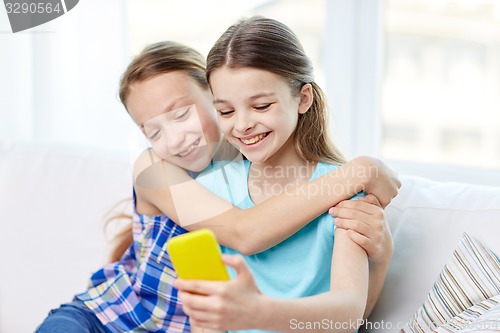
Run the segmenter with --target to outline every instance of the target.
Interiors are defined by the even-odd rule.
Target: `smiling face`
[[[269,163],[286,156],[296,155],[293,139],[293,134],[297,125],[299,114],[304,113],[308,110],[310,103],[304,103],[302,89],[298,96],[294,96],[288,83],[280,76],[267,71],[253,68],[244,68],[232,69],[225,66],[213,71],[210,76],[210,83],[214,97],[214,103],[218,113],[219,125],[229,142],[239,148],[240,152],[253,162],[262,163]]]
[[[206,168],[212,159],[220,140],[220,133],[217,126],[216,117],[212,103],[212,96],[208,90],[202,88],[186,73],[182,71],[174,71],[172,72],[164,73],[131,85],[129,94],[126,100],[127,109],[133,119],[142,129],[156,154],[163,159],[171,163],[187,170],[198,172]]]

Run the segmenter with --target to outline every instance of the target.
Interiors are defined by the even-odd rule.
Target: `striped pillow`
[[[473,306],[500,294],[500,260],[492,251],[468,235],[464,233],[459,245],[453,253],[452,257],[443,269],[424,303],[417,311],[412,318],[400,332],[413,333],[431,332]]]
[[[490,298],[471,307],[453,318],[432,332],[439,333],[457,333],[476,332],[474,333],[483,332],[500,332],[500,295]]]

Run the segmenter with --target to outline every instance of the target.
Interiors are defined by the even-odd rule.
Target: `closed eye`
[[[223,117],[227,117],[231,115],[233,112],[234,114],[234,110],[218,110],[219,115]]]
[[[160,136],[160,132],[162,131],[158,130],[153,133],[151,134],[148,134],[147,138],[150,140],[154,140],[158,138]]]
[[[259,105],[254,107],[254,109],[258,110],[259,111],[264,111],[268,109],[272,104],[273,103],[269,103],[267,104]]]
[[[188,108],[188,109],[183,112],[179,115],[178,115],[173,119],[176,120],[182,120],[186,119],[190,115],[191,107]]]

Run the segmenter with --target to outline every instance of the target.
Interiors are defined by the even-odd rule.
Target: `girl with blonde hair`
[[[192,179],[213,163],[213,159],[226,158],[230,152],[222,142],[210,91],[205,76],[205,60],[199,53],[188,47],[174,42],[162,42],[149,46],[131,62],[120,81],[120,98],[131,117],[142,130],[152,147],[139,156],[134,166],[134,210],[132,226],[122,239],[126,253],[114,253],[117,260],[105,266],[92,275],[88,289],[76,295],[74,300],[52,311],[37,332],[189,332],[191,327],[173,284],[177,276],[165,248],[170,238],[188,231],[207,227],[213,230],[221,243],[243,253],[250,254],[265,250],[290,236],[328,208],[364,189],[375,194],[386,205],[397,192],[399,182],[390,169],[375,159],[359,158],[317,180],[316,185],[344,189],[330,195],[307,196],[309,184],[305,184],[302,189],[278,196],[251,209],[242,210],[215,196]],[[369,238],[367,249],[383,244],[386,233],[361,230],[360,236]],[[380,172],[377,177],[359,176],[357,171],[374,165]],[[270,224],[277,218],[288,222],[278,225]],[[297,207],[300,211],[290,211],[289,206]],[[375,250],[373,255],[378,256],[381,251]]]

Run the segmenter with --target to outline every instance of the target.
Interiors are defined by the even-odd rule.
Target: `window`
[[[390,159],[481,168],[500,168],[500,43],[500,2],[492,0],[386,0],[385,5],[385,34],[384,61],[381,100],[381,116],[382,128],[380,150],[382,156]]]
[[[276,19],[288,25],[298,36],[308,55],[316,66],[315,73],[320,84],[324,79],[321,60],[325,20],[325,0],[294,0],[290,1],[262,0],[241,1],[225,0],[200,1],[188,0],[172,0],[168,1],[156,0],[127,0],[127,14],[130,56],[137,54],[148,44],[164,40],[171,40],[180,42],[196,49],[206,55],[219,36],[232,24],[236,22],[239,18],[260,15]]]
[[[262,15],[278,19],[291,27],[298,36],[315,66],[316,81],[325,89],[332,114],[332,127],[334,140],[348,157],[365,154],[381,157],[402,173],[416,174],[439,179],[462,180],[500,185],[500,35],[500,1],[496,0],[219,0],[204,1],[188,0],[112,0],[102,9],[102,1],[94,0],[74,11],[64,19],[55,20],[38,28],[41,33],[1,36],[6,49],[19,50],[14,57],[11,53],[3,54],[3,71],[16,80],[3,80],[0,84],[5,96],[1,102],[0,140],[56,141],[105,146],[122,149],[129,133],[138,130],[124,114],[123,107],[116,97],[118,79],[131,58],[148,44],[163,40],[176,40],[193,47],[206,55],[217,37],[240,17]],[[87,24],[89,12],[93,15],[92,26]],[[8,18],[4,16],[0,23],[8,25]],[[471,173],[472,177],[464,176],[462,171]],[[450,166],[456,167],[457,172],[450,172]]]

